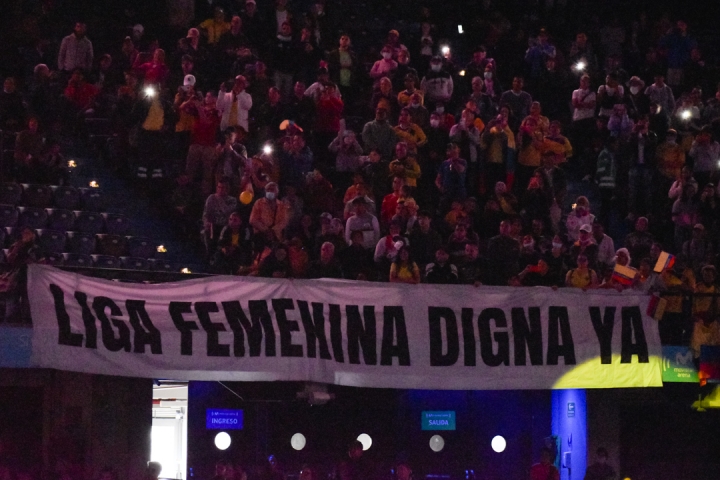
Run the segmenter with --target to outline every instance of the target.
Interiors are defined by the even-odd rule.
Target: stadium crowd
[[[636,12],[626,17],[579,2],[527,4],[521,14],[493,1],[454,6],[364,3],[364,13],[352,2],[265,0],[199,2],[193,26],[177,37],[169,27],[150,33],[138,22],[100,51],[81,20],[65,38],[48,38],[40,33],[21,50],[24,75],[6,76],[0,98],[0,130],[14,142],[12,159],[5,159],[5,171],[18,182],[62,184],[66,174],[62,146],[82,141],[97,118],[109,119],[111,139],[102,149],[107,165],[145,187],[188,240],[200,236],[211,272],[281,278],[339,278],[382,282],[604,288],[678,293],[668,298],[660,331],[665,344],[720,343],[719,297],[683,295],[717,293],[718,218],[720,195],[720,89],[717,65],[704,58],[703,48],[684,19]],[[653,270],[663,251],[675,255],[674,265],[658,273]],[[363,28],[374,20],[392,27],[372,39]],[[48,23],[52,4],[37,17]],[[18,252],[31,238],[30,233],[18,240]]]

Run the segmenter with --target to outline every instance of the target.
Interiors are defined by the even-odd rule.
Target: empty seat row
[[[130,229],[130,220],[123,214],[89,212],[91,211],[76,211],[61,209],[47,209],[35,207],[16,207],[12,205],[0,205],[0,227],[22,227],[27,226],[34,229],[50,228],[54,230],[67,231],[75,230],[85,233],[95,234],[105,232],[118,235],[126,235]]]
[[[62,253],[66,252],[84,254],[106,254],[116,256],[122,256],[126,255],[145,258],[154,257],[157,250],[156,242],[146,237],[113,235],[109,234],[94,234],[72,231],[67,232],[45,229],[38,229],[36,243],[44,253]],[[18,239],[18,230],[8,227],[0,230],[0,244],[8,247]]]
[[[146,270],[172,272],[179,272],[181,268],[162,259],[145,258],[128,256],[115,257],[111,255],[72,253],[56,253],[46,255],[44,258],[45,263],[56,266],[81,267],[115,269],[138,270]],[[9,250],[0,250],[0,262],[4,262]]]
[[[10,182],[0,184],[0,204],[21,205],[44,208],[55,206],[59,208],[71,210],[80,208],[92,211],[101,211],[105,208],[104,195],[96,188],[79,188],[71,186],[51,186],[36,184],[22,184]]]

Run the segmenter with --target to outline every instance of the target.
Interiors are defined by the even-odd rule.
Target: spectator
[[[569,254],[571,258],[575,258],[582,253],[588,260],[590,267],[597,269],[598,267],[598,261],[597,263],[599,249],[598,245],[591,234],[592,232],[592,228],[589,224],[585,224],[580,228],[579,235],[579,239],[571,246]],[[614,263],[615,255],[614,251],[612,257],[610,264]]]
[[[420,271],[418,266],[412,259],[410,249],[404,244],[399,250],[395,258],[390,267],[389,278],[390,283],[399,283],[416,284],[420,283]]]
[[[655,240],[653,235],[648,230],[648,219],[645,217],[639,217],[635,222],[634,227],[634,231],[627,235],[624,242],[624,245],[627,249],[631,258],[641,259],[649,256],[651,248]]]
[[[389,160],[397,142],[397,137],[393,128],[388,121],[388,108],[380,105],[375,111],[375,119],[365,124],[362,133],[363,144],[367,153],[376,148],[384,159]]]
[[[702,223],[696,223],[693,228],[691,238],[683,243],[681,253],[684,260],[695,273],[698,277],[707,257],[714,258],[713,246],[710,241],[706,236],[705,228]]]
[[[533,465],[530,470],[530,480],[560,480],[560,475],[558,470],[552,463],[554,455],[549,448],[543,448],[541,455],[541,461]]]
[[[417,125],[411,122],[410,109],[406,107],[401,110],[398,125],[393,128],[399,140],[405,142],[409,154],[417,156],[418,148],[426,145],[427,139],[421,128]],[[417,177],[409,177],[414,179],[413,180],[412,184]]]
[[[197,26],[204,34],[207,39],[207,43],[212,46],[218,45],[223,35],[231,30],[231,24],[226,21],[225,12],[221,7],[215,7],[213,13],[213,17],[205,20]]]
[[[258,276],[272,278],[290,278],[293,276],[289,256],[288,248],[282,244],[278,244],[266,258],[261,262],[259,267]]]
[[[93,67],[93,47],[92,43],[86,36],[86,25],[82,22],[76,22],[73,33],[63,38],[59,48],[58,59],[58,69],[62,72],[69,74],[77,69],[88,71]]]
[[[580,288],[584,290],[595,288],[598,284],[598,278],[596,272],[588,267],[589,263],[587,256],[581,254],[576,257],[577,268],[571,269],[567,272],[565,279],[565,287]]]
[[[420,211],[417,216],[417,221],[411,230],[409,237],[409,244],[413,259],[416,259],[421,268],[423,268],[434,259],[435,253],[442,243],[442,238],[438,232],[432,226],[431,214],[427,211]]]
[[[576,242],[579,238],[579,231],[581,226],[587,224],[592,224],[596,218],[590,211],[590,203],[586,196],[579,196],[577,198],[572,211],[567,216],[566,221],[567,237],[570,242]]]
[[[672,88],[665,83],[665,77],[661,74],[654,76],[654,83],[646,88],[645,92],[650,102],[658,105],[661,109],[661,113],[669,117],[675,110],[675,100]]]
[[[452,77],[448,71],[444,68],[443,64],[442,57],[438,56],[434,56],[430,63],[430,69],[421,80],[421,88],[425,93],[425,100],[431,104],[438,102],[448,103],[451,100],[454,88]]]
[[[351,217],[347,220],[345,232],[345,237],[347,242],[362,245],[365,249],[369,250],[375,247],[379,239],[380,230],[378,221],[376,217],[367,211],[367,203],[363,197],[358,197],[353,200],[355,211]],[[354,241],[352,237],[353,232],[362,232],[362,239],[355,238]]]
[[[237,208],[237,199],[229,194],[229,180],[226,178],[221,178],[217,183],[216,189],[215,193],[207,197],[202,217],[204,230],[204,236],[206,249],[209,255],[214,253],[222,230],[228,223],[230,214],[234,212]]]
[[[389,45],[385,45],[381,51],[381,56],[382,58],[374,63],[369,73],[370,77],[374,79],[377,85],[381,78],[391,77],[398,66],[398,63],[393,58],[393,47]]]
[[[458,282],[458,278],[457,267],[453,264],[449,262],[450,256],[444,246],[437,249],[435,256],[435,261],[430,263],[426,266],[424,278],[424,283],[435,284],[454,284]]]
[[[217,272],[227,274],[236,274],[241,266],[246,266],[250,264],[252,253],[252,247],[250,243],[251,237],[251,233],[248,227],[243,228],[243,223],[240,214],[236,212],[232,212],[229,216],[227,225],[220,232],[218,240],[218,247],[215,253],[213,264]]]
[[[462,200],[467,196],[466,183],[467,160],[460,158],[460,149],[458,145],[454,143],[449,143],[447,149],[447,159],[441,165],[435,183],[441,194],[441,198],[440,207],[441,211],[447,210],[453,200]]]
[[[494,237],[489,240],[486,255],[488,266],[485,284],[502,286],[507,285],[511,277],[517,274],[519,270],[518,263],[520,252],[520,243],[511,237],[511,226],[509,221],[502,221],[500,225],[500,234]]]
[[[523,91],[524,79],[519,76],[514,76],[512,84],[512,89],[503,93],[500,99],[500,106],[508,106],[511,115],[509,123],[513,132],[518,130],[520,119],[523,119],[529,115],[532,102],[532,98],[529,93]]]
[[[348,236],[350,238],[349,245],[342,253],[342,270],[345,278],[353,280],[367,280],[372,276],[371,267],[373,264],[372,257],[373,253],[371,249],[366,246],[365,236],[367,236],[365,232],[361,230],[356,230],[351,232]],[[357,227],[357,221],[353,224]]]
[[[253,228],[256,236],[261,243],[266,242],[270,243],[276,240],[281,241],[284,237],[284,232],[289,220],[287,204],[282,200],[278,199],[279,191],[278,184],[271,182],[265,186],[265,197],[259,199],[254,203],[250,217],[250,224]]]
[[[703,188],[708,182],[717,180],[717,175],[720,170],[720,143],[712,139],[712,127],[706,125],[698,134],[693,142],[688,155],[693,159],[693,168],[694,176],[698,182],[700,188]]]
[[[607,267],[612,265],[614,259],[615,253],[614,241],[611,237],[604,233],[604,226],[600,221],[595,220],[592,225],[592,234],[594,242],[597,244],[597,254],[596,261],[598,268],[602,270]],[[645,256],[639,256],[643,253],[638,250],[636,257],[645,258]]]
[[[624,87],[618,83],[618,78],[616,74],[612,73],[606,76],[605,84],[600,86],[597,93],[597,103],[599,106],[599,111],[598,115],[606,118],[611,116],[615,105],[623,102],[624,94]]]
[[[698,208],[698,204],[694,197],[697,193],[695,189],[692,185],[686,185],[683,189],[682,195],[673,203],[672,210],[672,219],[675,226],[674,241],[676,250],[680,251],[685,241],[690,239],[693,226],[697,223]]]
[[[243,75],[236,76],[231,90],[227,92],[224,82],[221,87],[217,103],[217,108],[221,116],[220,129],[224,130],[230,127],[242,127],[246,132],[249,131],[248,116],[253,104],[252,97],[245,90],[247,83]]]
[[[697,192],[699,188],[698,183],[693,176],[693,169],[688,165],[684,165],[681,170],[680,173],[676,179],[672,184],[668,192],[668,198],[674,201],[681,196],[685,186],[692,186]]]
[[[170,75],[170,70],[165,61],[165,51],[158,48],[153,53],[152,60],[140,64],[141,58],[139,55],[136,59],[136,63],[132,67],[138,74],[143,76],[143,81],[145,85],[156,85],[161,87],[165,85]]]
[[[613,468],[608,463],[608,453],[606,449],[601,447],[596,450],[596,460],[593,464],[589,466],[586,472],[585,480],[607,480],[613,478],[615,478],[616,474]]]
[[[320,246],[320,258],[311,263],[311,264],[308,270],[308,278],[334,278],[336,279],[343,278],[341,266],[339,261],[335,254],[335,245],[327,240]]]
[[[346,103],[352,104],[355,96],[354,91],[357,87],[360,75],[358,59],[351,47],[351,40],[349,36],[345,34],[340,36],[338,49],[330,52],[328,56],[328,69],[330,78],[337,84],[340,92]]]
[[[394,261],[401,247],[409,244],[407,238],[401,236],[401,224],[397,221],[391,221],[389,225],[388,234],[384,237],[380,238],[375,247],[374,256],[374,260],[380,279],[385,278],[385,274],[389,272],[390,266]]]
[[[216,133],[219,123],[218,113],[216,107],[216,100],[213,93],[208,92],[204,99],[192,96],[180,106],[180,110],[194,118],[191,129],[191,141],[186,160],[186,173],[195,184],[199,178],[203,195],[207,196],[211,193],[218,157],[216,147]],[[223,150],[227,148],[232,149],[233,138],[232,133],[228,133],[229,138]],[[237,174],[231,168],[231,174]],[[232,186],[232,176],[229,178]],[[231,126],[228,130],[232,130]]]
[[[28,128],[20,132],[16,138],[14,155],[18,178],[21,181],[35,183],[41,173],[39,169],[44,146],[44,138],[38,131],[39,124],[37,118],[31,117],[28,122]]]

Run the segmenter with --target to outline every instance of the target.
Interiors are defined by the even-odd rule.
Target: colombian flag
[[[662,273],[666,269],[672,268],[675,262],[675,256],[663,251],[660,255],[654,267],[654,272],[658,273]]]
[[[632,284],[635,277],[637,273],[637,271],[629,267],[623,266],[616,263],[612,276],[612,280],[623,285],[628,286]]]

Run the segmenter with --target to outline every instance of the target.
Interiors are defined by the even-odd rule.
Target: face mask
[[[388,52],[383,52],[382,55],[383,59],[387,59],[386,60],[391,58],[392,54]]]
[[[266,192],[265,195],[266,199],[271,201],[275,200],[276,197],[276,193],[274,192]]]
[[[557,243],[553,242],[552,245],[553,248],[556,249],[561,249],[563,245],[562,243]]]
[[[605,90],[608,95],[614,95],[616,91],[616,89],[611,87],[607,87],[607,85]]]
[[[433,128],[437,128],[438,127],[440,123],[439,120],[432,119],[434,120],[430,120],[430,124]]]
[[[637,95],[639,93],[640,89],[639,87],[633,86],[629,88],[632,95]]]
[[[420,103],[416,102],[412,102],[410,107],[417,108],[420,106]]]
[[[534,247],[534,243],[530,242],[531,243],[523,243],[523,247],[527,249],[532,249]]]
[[[436,112],[441,114],[444,113],[444,107],[437,107],[436,110]]]
[[[492,77],[492,72],[484,72],[484,78],[487,79],[491,79]]]
[[[439,72],[441,69],[442,65],[438,64],[431,64],[431,67],[432,71],[437,72]]]

